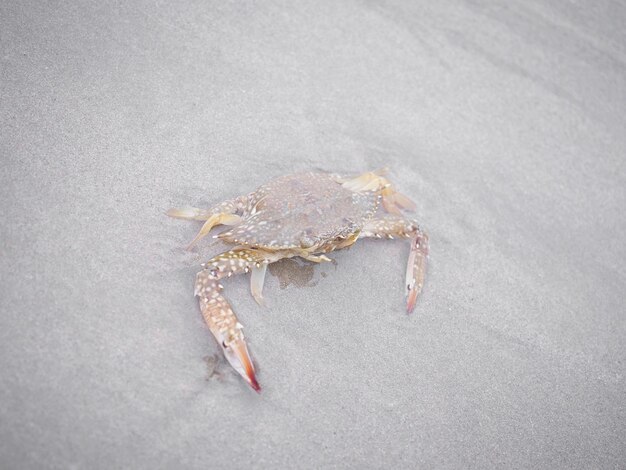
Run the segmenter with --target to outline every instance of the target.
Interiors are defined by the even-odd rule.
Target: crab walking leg
[[[322,254],[322,255],[303,254],[302,257],[306,260],[317,263],[327,262],[331,262],[333,260]]]
[[[422,291],[426,266],[426,261],[428,254],[428,237],[426,233],[422,231],[414,221],[405,219],[401,217],[389,215],[383,218],[373,219],[366,224],[359,237],[389,238],[387,239],[400,238],[408,238],[412,241],[407,265],[406,278],[407,312],[413,312],[418,294]]]
[[[185,249],[190,250],[194,245],[208,234],[212,228],[218,225],[238,225],[242,219],[238,215],[221,213],[219,214],[215,214],[210,216],[203,225],[198,233]]]
[[[367,191],[375,191],[383,189],[385,187],[390,185],[389,181],[385,178],[383,176],[386,172],[385,168],[377,171],[364,173],[354,178],[343,178],[339,179],[343,187],[354,192]]]
[[[411,199],[395,190],[394,186],[383,176],[388,172],[387,168],[382,168],[373,172],[368,172],[351,179],[341,179],[339,180],[344,188],[357,192],[366,191],[377,191],[381,193],[383,206],[387,212],[400,216],[402,215],[402,210],[407,210],[412,211],[416,208],[415,204]]]
[[[209,209],[202,209],[190,207],[188,208],[173,208],[167,211],[167,215],[171,217],[187,220],[207,220],[210,216],[218,214],[235,214],[243,209],[247,201],[246,196],[241,196],[236,198],[224,201],[216,205]]]
[[[236,213],[241,212],[245,206],[247,199],[244,195],[237,198],[225,201],[217,205],[210,209],[187,208],[175,209],[177,208],[170,209],[166,214],[171,217],[188,220],[204,220],[205,222],[199,232],[187,247],[187,250],[191,249],[195,244],[209,233],[211,229],[217,225],[237,225],[241,222],[241,218]]]
[[[416,207],[415,203],[409,198],[401,193],[397,192],[391,186],[382,191],[382,202],[383,206],[387,212],[400,216],[402,214],[401,210],[414,211]]]
[[[264,302],[263,298],[262,293],[266,272],[267,267],[267,263],[262,263],[258,268],[256,265],[251,268],[251,277],[250,281],[251,293],[256,302],[261,306],[264,306]]]
[[[253,269],[266,265],[270,260],[262,253],[254,250],[244,249],[239,249],[222,253],[203,264],[204,269],[197,274],[195,288],[195,294],[199,299],[199,304],[204,318],[210,330],[222,348],[225,356],[231,365],[246,381],[254,390],[261,391],[255,376],[255,370],[247,348],[241,325],[227,300],[222,294],[223,287],[218,281],[234,274],[246,273]]]

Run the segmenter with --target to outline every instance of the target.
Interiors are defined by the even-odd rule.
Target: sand
[[[487,468],[618,468],[626,463],[626,243],[626,114],[626,6],[606,0],[561,4],[545,1],[481,2],[122,2],[2,2],[0,9],[0,312],[0,465],[4,468]],[[206,242],[190,253],[182,249],[200,227],[195,223],[169,219],[163,213],[172,206],[206,206],[251,190],[275,176],[306,169],[357,172],[388,166],[397,187],[417,201],[416,218],[430,235],[431,253],[425,289],[412,316],[404,313],[403,280],[408,243],[400,241],[365,241],[333,256],[337,265],[275,267],[266,282],[264,310],[254,303],[244,276],[227,281],[225,291],[245,327],[263,391],[257,396],[225,364],[198,311],[191,286],[199,264],[223,248]]]

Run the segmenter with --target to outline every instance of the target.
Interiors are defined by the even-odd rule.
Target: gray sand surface
[[[577,2],[528,1],[190,2],[3,2],[0,6],[0,467],[5,468],[512,468],[624,468],[626,457],[626,165],[626,4],[608,0]],[[313,168],[349,173],[388,166],[398,187],[417,201],[416,217],[431,236],[431,258],[424,292],[412,317],[404,313],[403,281],[407,242],[365,241],[334,255],[336,266],[275,266],[265,285],[266,309],[256,306],[243,276],[226,281],[226,293],[244,325],[264,392],[255,395],[223,361],[193,299],[192,283],[199,264],[222,248],[207,241],[192,253],[182,250],[200,224],[169,219],[163,213],[172,206],[205,206],[248,191],[275,176]]]

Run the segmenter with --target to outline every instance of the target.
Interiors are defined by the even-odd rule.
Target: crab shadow
[[[268,269],[271,275],[278,278],[280,288],[285,289],[291,285],[298,288],[313,287],[319,283],[319,279],[314,279],[316,270],[318,263],[314,263],[309,261],[293,258],[286,258],[269,265]],[[324,271],[319,271],[321,277],[325,278],[328,274]],[[332,263],[336,270],[337,263],[333,259]]]

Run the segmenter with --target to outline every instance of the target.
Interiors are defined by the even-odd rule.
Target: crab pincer
[[[221,293],[223,288],[219,281],[219,275],[214,274],[218,271],[206,269],[197,274],[195,293],[199,299],[199,303],[202,314],[210,330],[216,339],[229,363],[255,391],[260,392],[261,388],[256,378],[255,370],[243,333],[243,327],[238,320],[226,298]]]
[[[424,276],[426,268],[426,261],[428,254],[428,236],[419,229],[416,229],[416,233],[411,240],[411,244],[409,258],[407,264],[406,278],[407,298],[407,313],[411,313],[414,309],[417,298],[422,289],[424,281]]]

